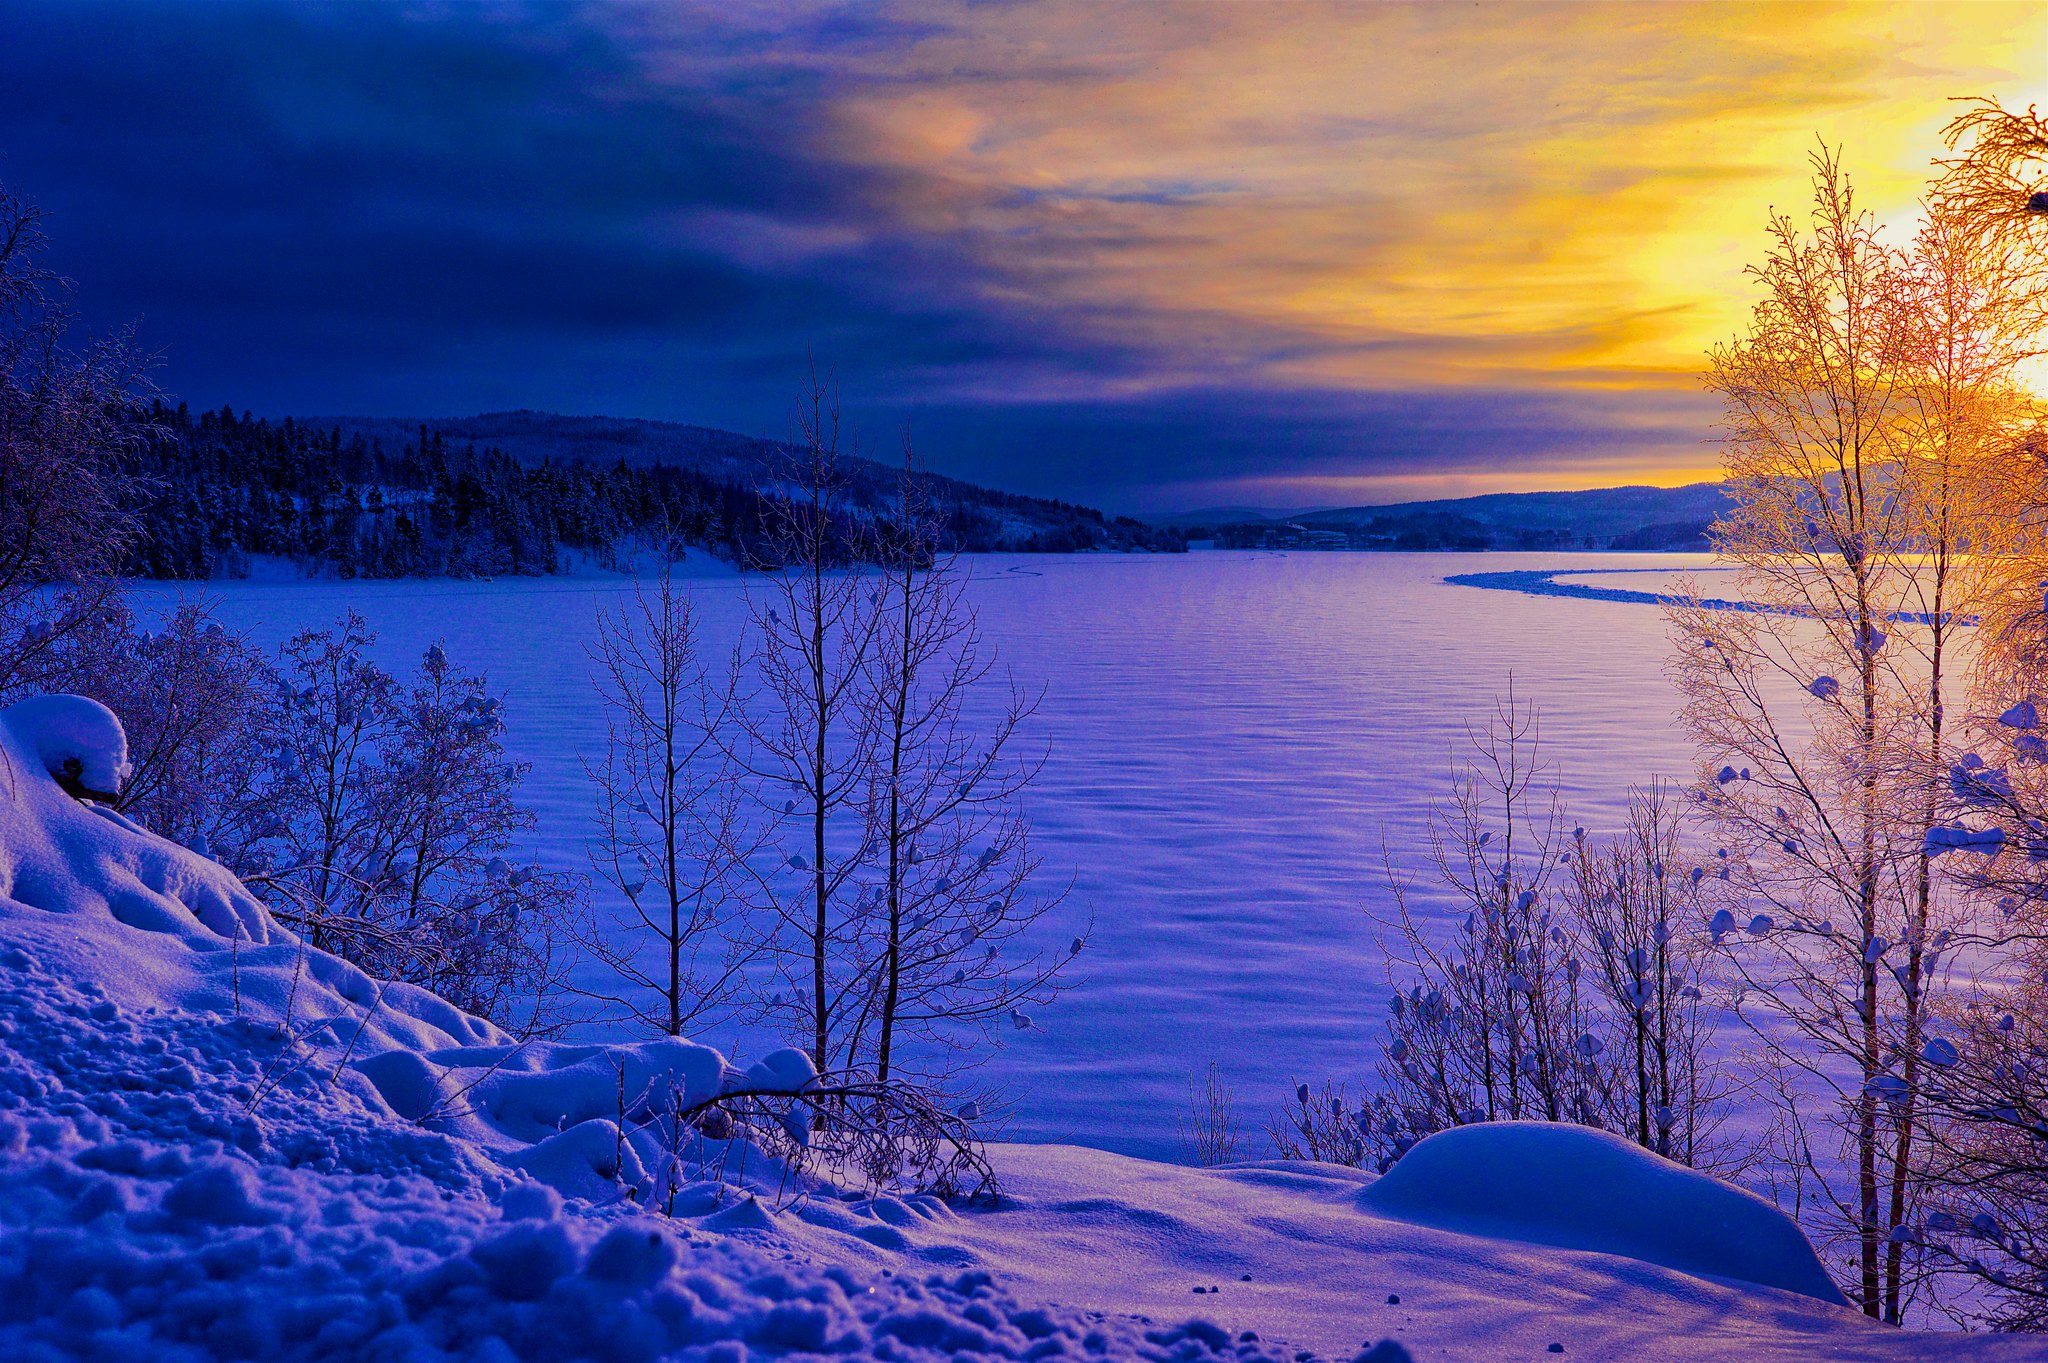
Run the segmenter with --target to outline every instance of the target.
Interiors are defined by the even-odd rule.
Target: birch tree
[[[600,916],[586,945],[613,972],[627,992],[601,991],[597,996],[645,1025],[676,1037],[698,1019],[726,1008],[741,985],[747,956],[741,922],[739,869],[756,850],[736,764],[724,740],[737,712],[737,667],[716,671],[706,661],[696,605],[668,566],[652,584],[640,584],[617,608],[601,610],[591,656],[605,721],[604,755],[585,767],[598,792],[598,835],[592,858],[596,875],[615,889],[624,907]],[[651,943],[656,963],[646,963]]]
[[[16,688],[25,672],[73,631],[82,628],[118,593],[117,573],[138,529],[125,504],[124,457],[150,432],[135,408],[143,387],[143,362],[123,335],[91,340],[79,349],[67,344],[76,322],[65,302],[65,284],[44,265],[47,246],[39,209],[19,193],[0,184],[0,691]]]
[[[965,575],[956,556],[944,551],[922,477],[906,440],[895,515],[877,548],[876,627],[862,699],[862,727],[874,735],[874,757],[867,798],[876,877],[862,897],[880,942],[872,996],[855,1025],[858,1052],[884,1082],[901,1065],[906,1042],[920,1049],[920,1065],[946,1067],[943,1059],[1005,1030],[1032,1027],[1032,1009],[1052,1002],[1063,966],[1083,949],[1084,938],[1017,952],[1059,898],[1033,893],[1037,864],[1020,800],[1039,771],[1039,760],[1020,751],[1020,732],[1037,701],[996,676],[997,660],[965,598]]]
[[[731,755],[749,780],[758,813],[786,851],[746,862],[759,925],[753,946],[773,975],[762,1002],[822,1073],[853,1064],[870,984],[870,926],[856,902],[874,844],[865,807],[876,737],[859,704],[880,618],[871,585],[857,571],[863,535],[847,498],[844,438],[836,388],[815,374],[796,405],[797,450],[780,492],[764,511],[763,541],[772,557],[748,591],[749,667],[755,693],[732,737]]]
[[[1976,595],[1966,556],[1983,546],[1986,505],[1971,462],[1962,457],[1956,370],[1938,374],[1937,354],[1966,322],[1933,306],[1957,281],[1934,228],[1910,258],[1886,246],[1871,215],[1858,207],[1837,156],[1824,150],[1813,158],[1814,203],[1805,223],[1774,214],[1765,262],[1749,271],[1763,293],[1742,336],[1712,351],[1708,385],[1722,396],[1730,510],[1712,531],[1717,554],[1734,572],[1746,610],[1676,607],[1674,673],[1703,762],[1696,793],[1747,905],[1721,908],[1712,926],[1743,982],[1739,1012],[1769,1054],[1784,1158],[1819,1198],[1812,1228],[1848,1262],[1846,1289],[1868,1315],[1898,1322],[1919,1280],[1894,1230],[1912,1219],[1923,1188],[1914,1156],[1920,1104],[1919,1042],[1968,911],[1930,873],[1931,779],[1945,764],[1955,636]]]

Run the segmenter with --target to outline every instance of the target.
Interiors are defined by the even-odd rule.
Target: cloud
[[[1796,205],[1813,133],[1842,141],[1881,213],[1908,212],[1951,94],[2021,95],[2040,78],[2048,19],[2038,7],[1189,5],[502,6],[77,4],[0,10],[0,87],[10,91],[0,173],[44,201],[64,268],[96,321],[141,320],[176,392],[274,411],[448,413],[515,405],[667,416],[779,434],[792,379],[811,352],[832,365],[872,428],[907,419],[940,465],[998,483],[1132,504],[1268,493],[1571,483],[1697,469],[1711,412],[1690,376],[1702,347],[1737,325],[1766,207]]]

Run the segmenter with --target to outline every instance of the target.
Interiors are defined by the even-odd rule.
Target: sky
[[[134,326],[174,397],[268,414],[446,416],[512,408],[653,417],[781,436],[809,361],[831,370],[862,441],[890,451],[903,431],[934,467],[1005,488],[1139,511],[1358,504],[1490,491],[1692,481],[1712,474],[1714,403],[1697,380],[1703,349],[1741,326],[1768,212],[1803,208],[1809,152],[1838,144],[1867,205],[1907,227],[1956,96],[2048,103],[2048,4],[1793,5],[1343,4],[280,5],[0,2],[0,179],[44,207],[52,257],[91,326]]]

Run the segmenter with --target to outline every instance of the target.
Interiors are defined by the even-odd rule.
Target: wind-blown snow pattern
[[[1498,1227],[1464,1224],[1424,1143],[1414,1179],[1287,1163],[1197,1171],[1068,1147],[996,1147],[1007,1196],[994,1211],[820,1188],[781,1209],[683,1173],[672,1217],[645,1210],[651,1154],[617,1133],[618,1105],[656,1084],[698,1095],[749,1076],[801,1088],[805,1067],[775,1052],[744,1072],[709,1048],[672,1038],[615,1047],[522,1044],[424,991],[376,980],[294,938],[224,869],[60,789],[44,760],[48,706],[0,711],[0,1359],[14,1360],[646,1360],[739,1363],[755,1358],[1232,1360],[1532,1358],[1559,1349],[1580,1359],[2028,1357],[2028,1344],[1873,1328],[1792,1270],[1797,1232],[1748,1203],[1721,1244],[1703,1223],[1683,1258],[1669,1236],[1598,1233],[1545,1209],[1601,1197],[1608,1164],[1558,1154],[1547,1132],[1474,1133],[1469,1159],[1450,1146],[1452,1183],[1472,1160],[1557,1185]],[[1696,1177],[1650,1164],[1616,1186],[1645,1227],[1672,1223],[1720,1205]]]

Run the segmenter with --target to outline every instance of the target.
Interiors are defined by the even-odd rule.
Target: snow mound
[[[1846,1304],[1799,1227],[1778,1209],[1750,1193],[1661,1158],[1614,1134],[1580,1127],[1505,1121],[1457,1128],[1429,1136],[1356,1197],[1360,1207],[1380,1215],[1454,1231],[1622,1256],[1697,1276],[1771,1286],[1834,1304]]]
[[[125,734],[116,716],[100,702],[76,695],[39,696],[15,704],[3,714],[8,727],[33,751],[46,771],[72,781],[91,791],[117,792],[131,771]]]
[[[223,938],[258,944],[287,940],[261,905],[226,869],[146,832],[110,809],[76,800],[57,783],[62,774],[86,789],[117,789],[127,766],[127,744],[117,718],[98,703],[76,696],[45,696],[26,700],[0,711],[0,894],[19,904],[53,913],[104,916],[202,947],[227,944]]]

